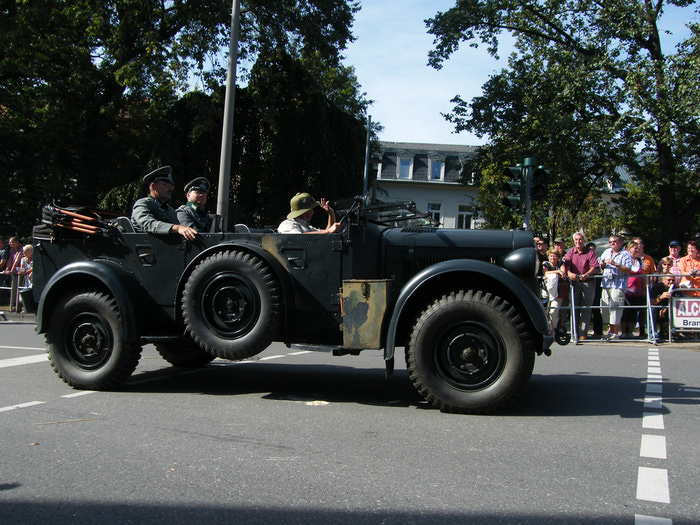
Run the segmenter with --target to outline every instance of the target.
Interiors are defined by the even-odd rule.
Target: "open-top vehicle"
[[[392,372],[396,347],[404,347],[411,381],[425,399],[440,410],[463,413],[485,413],[501,408],[518,396],[531,376],[536,354],[549,353],[552,331],[537,293],[537,260],[531,233],[523,231],[455,230],[437,228],[411,204],[384,204],[356,198],[340,204],[338,214],[344,226],[342,233],[321,235],[287,235],[237,226],[235,232],[202,233],[191,243],[177,235],[161,236],[131,232],[129,219],[100,211],[46,206],[44,224],[34,231],[35,254],[33,296],[38,332],[46,334],[50,361],[57,374],[68,384],[79,389],[113,389],[129,378],[139,362],[142,345],[152,342],[167,361],[176,366],[203,366],[215,358],[241,360],[257,355],[274,341],[306,345],[340,354],[355,354],[366,349],[382,349],[388,374]]]

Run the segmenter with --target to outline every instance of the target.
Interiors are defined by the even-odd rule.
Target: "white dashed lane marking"
[[[664,430],[664,422],[662,414],[654,413],[647,413],[646,411],[643,415],[643,420],[642,427],[646,429],[653,429]]]
[[[5,407],[0,407],[0,412],[5,412],[17,409],[25,408],[33,406],[40,405],[46,403],[43,401],[31,401],[33,402],[28,402],[9,406]]]
[[[647,385],[643,405],[642,428],[648,430],[663,431],[665,428],[663,414],[663,381],[658,350],[650,349],[648,353]],[[645,466],[639,466],[638,471],[636,498],[640,500],[670,504],[670,493],[667,469]],[[666,436],[656,433],[645,433],[641,435],[640,458],[648,458],[652,460],[667,460]],[[642,515],[635,515],[635,525],[650,525],[671,524],[671,520]]]
[[[667,459],[666,444],[666,440],[665,436],[655,435],[642,435],[642,438],[640,450],[640,456],[644,457],[662,459]]]
[[[670,503],[670,498],[667,469],[643,467],[639,467],[638,476],[637,495],[637,499],[661,503]]]
[[[0,368],[4,368],[9,367],[29,364],[41,362],[48,362],[47,354],[39,354],[41,355],[36,355],[14,358],[0,360]]]
[[[654,517],[650,516],[642,515],[635,515],[635,525],[672,525],[672,519]]]

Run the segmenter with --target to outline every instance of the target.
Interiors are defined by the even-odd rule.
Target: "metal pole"
[[[524,212],[524,222],[523,226],[525,230],[530,230],[531,200],[532,176],[536,163],[535,158],[526,158],[524,161],[524,168],[526,171],[526,178]]]
[[[217,202],[217,215],[222,217],[222,231],[227,231],[229,203],[231,161],[231,146],[233,138],[233,129],[235,98],[235,89],[237,54],[239,31],[240,0],[232,0],[231,30],[226,88],[220,162],[219,179],[219,188]]]
[[[370,156],[370,146],[371,124],[371,116],[368,116],[367,126],[366,145],[365,158],[364,175],[363,196],[367,195],[368,189],[369,170]]]

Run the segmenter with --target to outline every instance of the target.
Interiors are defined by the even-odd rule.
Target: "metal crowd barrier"
[[[0,290],[9,291],[9,307],[11,312],[20,312],[22,309],[22,305],[20,293],[28,288],[19,285],[20,281],[23,276],[16,274],[10,274],[6,276],[9,277],[11,281],[10,286],[0,286]]]
[[[673,341],[684,336],[684,342],[700,342],[700,296],[692,296],[685,292],[700,292],[700,288],[674,287],[668,305],[651,305],[651,289],[655,281],[669,274],[654,273],[641,276],[652,282],[645,285],[645,305],[630,305],[627,301],[621,306],[603,306],[598,303],[590,306],[577,306],[575,302],[574,281],[566,280],[569,283],[567,301],[563,306],[550,307],[548,302],[544,303],[548,313],[552,309],[559,310],[561,320],[561,311],[567,310],[568,322],[571,332],[571,338],[576,345],[580,344],[577,324],[575,320],[576,310],[633,309],[643,310],[646,317],[646,325],[647,339],[636,338],[637,341],[646,341],[652,344],[657,345],[661,339],[655,336],[662,331],[656,326],[653,313],[655,309],[668,308],[668,330],[665,334],[668,341]],[[602,280],[602,274],[589,276],[589,280],[595,282],[595,287],[601,287],[597,281]],[[674,278],[688,277],[692,274],[672,274]],[[598,339],[586,339],[587,342],[594,342]],[[541,289],[545,290],[541,277]],[[694,336],[688,339],[688,335]]]

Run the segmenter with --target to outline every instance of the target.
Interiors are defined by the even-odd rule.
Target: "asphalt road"
[[[137,370],[124,387],[117,392],[83,392],[70,389],[53,372],[45,357],[43,337],[35,334],[31,323],[0,322],[0,524],[244,523],[331,523],[376,524],[553,523],[700,524],[700,347],[616,343],[555,347],[553,356],[538,358],[532,380],[523,395],[503,413],[486,416],[445,415],[423,403],[410,384],[403,362],[397,362],[395,375],[386,382],[380,352],[343,357],[274,345],[256,359],[236,364],[218,360],[203,369],[189,370],[171,367],[148,345]]]

